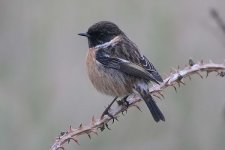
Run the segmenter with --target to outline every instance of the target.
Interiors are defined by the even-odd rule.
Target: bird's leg
[[[123,105],[127,107],[129,106],[129,101],[128,103],[127,99],[129,95],[126,96],[121,99],[122,100],[117,101],[118,105]]]
[[[109,110],[113,104],[117,99],[119,97],[116,96],[113,100],[104,111],[101,116],[101,119],[103,119],[104,115],[108,115],[112,120],[112,123],[114,123],[114,119],[118,120],[116,119],[118,118],[115,118],[111,113],[110,115]],[[110,131],[110,128],[109,128],[107,123],[104,123],[102,127],[100,128],[102,132],[105,128],[105,125]]]
[[[109,110],[110,108],[117,99],[119,97],[116,96],[113,100],[104,111],[101,116],[102,119],[104,116],[104,115],[108,115],[109,117],[113,119],[113,123],[114,122],[114,118],[112,114],[109,113]]]

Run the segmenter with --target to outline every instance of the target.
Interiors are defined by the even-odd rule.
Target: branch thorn
[[[198,74],[203,80],[203,77],[197,70],[196,74]]]
[[[142,111],[138,105],[134,104],[132,105],[135,106],[138,110],[142,112]]]
[[[105,125],[108,130],[111,130],[111,127],[110,129],[107,123]]]
[[[161,100],[162,100],[161,97],[155,94],[153,94],[153,96]]]
[[[158,93],[164,100],[165,98],[161,91],[158,91]]]
[[[172,86],[176,92],[177,94],[177,89],[175,85],[173,83]]]
[[[91,129],[91,133],[92,132],[98,136],[98,133],[96,129]]]
[[[189,65],[191,66],[195,65],[195,63],[192,58],[189,58]]]
[[[189,80],[191,80],[191,76],[189,75],[188,74]]]
[[[82,129],[83,127],[82,122],[79,126],[79,129]]]
[[[91,136],[88,132],[87,134],[88,136],[91,141]]]
[[[204,63],[203,59],[201,59],[200,64],[201,65],[205,64]]]
[[[79,140],[74,139],[76,138],[71,137],[69,138],[68,139],[68,144],[70,140],[72,140],[79,145],[80,145],[78,141]]]
[[[92,119],[91,124],[94,125],[96,121],[94,116],[92,116]]]

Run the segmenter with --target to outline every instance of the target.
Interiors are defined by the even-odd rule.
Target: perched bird
[[[149,87],[148,83],[152,81],[158,84],[163,81],[161,77],[153,65],[145,56],[140,53],[137,47],[125,34],[117,25],[111,22],[107,21],[100,21],[89,27],[88,31],[84,33],[79,33],[78,35],[87,37],[88,41],[89,48],[86,60],[87,71],[90,79],[95,88],[102,93],[116,97],[126,97],[134,92],[139,94],[143,99],[147,105],[155,121],[159,122],[160,120],[165,121],[165,119],[162,113],[156,104],[156,103],[149,92]]]

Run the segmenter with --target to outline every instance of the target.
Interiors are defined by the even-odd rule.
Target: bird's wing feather
[[[162,78],[153,65],[144,55],[140,57],[140,61],[142,65],[145,69],[146,70],[151,74],[152,74],[153,77],[159,82],[163,82],[163,79]]]
[[[144,68],[129,61],[124,59],[113,57],[108,54],[103,50],[105,49],[99,49],[96,53],[96,60],[104,66],[104,67],[109,68],[115,69],[120,71],[131,76],[132,76],[144,79],[148,81],[153,81],[159,84],[158,82],[153,75],[153,74]]]

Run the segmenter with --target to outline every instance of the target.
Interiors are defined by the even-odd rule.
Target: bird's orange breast
[[[102,93],[113,96],[124,96],[128,94],[132,93],[132,84],[134,83],[130,83],[128,78],[122,73],[114,69],[109,68],[105,68],[103,65],[96,61],[95,57],[96,49],[92,48],[90,48],[87,55],[86,60],[86,66],[89,78],[96,89]]]

